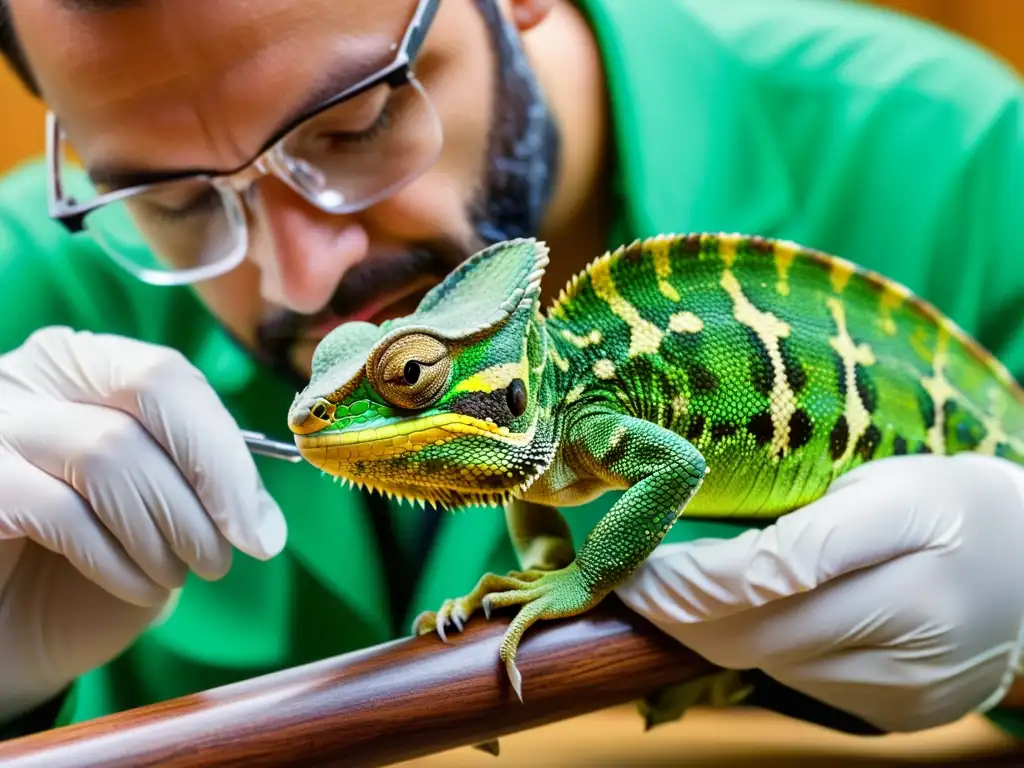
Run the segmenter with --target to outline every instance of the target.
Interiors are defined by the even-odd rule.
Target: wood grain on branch
[[[518,701],[497,658],[499,643],[512,613],[501,612],[489,621],[474,617],[462,633],[453,633],[447,645],[434,636],[408,638],[200,693],[45,732],[0,744],[0,764],[6,768],[98,766],[256,766],[281,764],[367,766],[386,765],[488,740],[514,732],[629,702],[665,684],[684,681],[714,669],[709,663],[666,636],[610,596],[597,610],[576,619],[535,624],[526,634],[518,654],[525,704]],[[637,737],[641,737],[642,719],[637,715]]]

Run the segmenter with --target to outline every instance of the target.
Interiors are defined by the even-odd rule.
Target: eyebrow
[[[283,130],[307,117],[331,98],[386,67],[393,61],[396,50],[391,48],[384,55],[368,56],[358,55],[354,61],[350,59],[337,66],[318,79],[299,105],[275,125],[267,140],[255,154],[260,154],[274,141],[278,139]],[[117,190],[192,177],[197,175],[212,176],[227,175],[251,163],[251,158],[233,169],[209,168],[186,168],[164,169],[141,168],[115,163],[106,163],[87,167],[87,173],[92,183],[113,190]]]

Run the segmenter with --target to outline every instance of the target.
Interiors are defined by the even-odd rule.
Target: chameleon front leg
[[[573,562],[563,568],[543,573],[526,584],[497,585],[480,602],[487,616],[492,609],[515,605],[523,606],[507,629],[498,653],[521,700],[521,675],[515,664],[516,650],[525,631],[538,620],[564,618],[584,613],[598,604],[613,588],[630,576],[657,546],[699,488],[707,471],[705,460],[698,450],[681,436],[650,422],[622,414],[599,412],[579,418],[567,432],[566,452],[572,455],[577,474],[597,477],[614,487],[627,486],[627,490],[587,536]]]
[[[571,531],[563,516],[556,508],[513,498],[505,507],[506,524],[521,569],[504,574],[486,573],[479,580],[472,591],[461,597],[446,600],[437,611],[425,611],[415,618],[413,630],[417,635],[436,631],[443,640],[447,640],[446,629],[453,624],[460,632],[471,615],[481,608],[483,598],[490,593],[504,589],[517,589],[525,586],[547,572],[566,567],[573,561],[574,553]]]

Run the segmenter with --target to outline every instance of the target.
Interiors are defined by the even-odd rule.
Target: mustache
[[[471,256],[477,248],[476,244],[464,246],[449,240],[435,240],[400,249],[378,250],[350,269],[346,271],[325,308],[318,313],[307,315],[276,307],[268,310],[256,328],[257,356],[273,367],[284,370],[290,367],[289,352],[304,332],[334,316],[346,316],[367,305],[385,291],[391,292],[427,279],[439,283],[456,267]]]

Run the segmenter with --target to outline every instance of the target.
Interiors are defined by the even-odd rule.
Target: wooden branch
[[[631,612],[612,596],[590,613],[572,620],[540,622],[527,631],[518,655],[525,704],[518,700],[497,657],[500,640],[512,613],[501,612],[489,621],[474,616],[463,633],[453,632],[447,645],[434,636],[404,639],[208,691],[1,743],[0,763],[4,768],[159,765],[174,768],[198,766],[325,765],[380,766],[482,742],[510,733],[629,702],[665,684],[687,680],[715,668]],[[637,715],[637,737],[641,738],[643,723]]]

